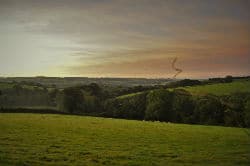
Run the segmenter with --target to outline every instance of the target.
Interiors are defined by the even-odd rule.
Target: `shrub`
[[[144,117],[146,106],[146,92],[138,94],[135,95],[122,98],[117,98],[109,100],[106,101],[105,106],[105,110],[107,111],[107,115],[112,115],[110,116],[118,118],[137,119],[143,119]]]
[[[176,122],[185,123],[194,123],[194,110],[195,104],[191,94],[188,92],[184,90],[180,89],[176,89],[175,91],[174,89],[174,95],[173,104],[172,108],[176,115]]]
[[[160,90],[154,90],[150,92],[149,93],[147,96],[147,103],[145,115],[145,119],[148,120],[168,121],[173,121],[175,115],[174,114],[172,110],[173,93],[163,89],[158,89]]]
[[[243,127],[245,126],[244,117],[244,102],[247,95],[246,93],[234,93],[236,94],[232,94],[229,96],[225,96],[221,98],[226,108],[225,107],[225,112],[224,117],[225,125],[230,126],[234,126]]]
[[[63,91],[62,96],[61,100],[62,99],[60,108],[65,112],[74,113],[80,113],[84,112],[84,96],[82,92],[79,88],[73,87],[69,87],[71,88],[65,88]]]
[[[244,115],[244,119],[245,125],[246,127],[250,127],[250,99],[246,102],[245,106]]]
[[[206,95],[208,96],[199,97],[201,98],[197,99],[195,109],[195,121],[200,123],[201,124],[205,124],[214,125],[223,124],[223,116],[224,118],[223,106],[218,98],[214,96]]]

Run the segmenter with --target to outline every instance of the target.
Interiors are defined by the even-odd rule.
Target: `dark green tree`
[[[105,110],[107,111],[108,115],[110,115],[113,117],[131,119],[143,119],[144,117],[146,106],[146,92],[142,92],[144,93],[134,94],[136,95],[122,97],[109,100],[105,103]]]
[[[250,100],[249,98],[245,105],[244,116],[245,125],[246,127],[250,127]]]
[[[243,93],[234,93],[236,94],[231,94],[228,96],[222,97],[223,104],[225,105],[225,109],[224,118],[225,125],[230,126],[234,126],[243,127],[245,126],[244,119],[244,101],[247,96],[247,94]]]
[[[85,112],[84,97],[83,93],[82,92],[79,88],[75,87],[71,87],[69,88],[65,88],[63,91],[62,103],[62,107],[63,111],[71,113],[77,113],[77,114]]]
[[[176,89],[178,90],[174,90],[173,109],[172,107],[174,114],[175,112],[176,118],[176,122],[183,123],[194,123],[194,112],[195,104],[191,94],[190,93],[186,91],[181,89]]]
[[[175,117],[173,110],[172,112],[172,107],[173,95],[172,93],[164,89],[160,89],[158,90],[154,90],[150,92],[149,93],[147,96],[147,103],[145,115],[145,119],[148,120],[168,121],[174,121]]]
[[[229,83],[233,81],[233,77],[229,75],[227,76],[226,76],[224,80],[225,80],[225,82]]]
[[[207,95],[209,96],[204,96],[198,99],[196,103],[195,110],[195,121],[201,123],[199,124],[204,124],[215,125],[222,124],[224,123],[223,119],[224,115],[223,106],[220,101],[216,96],[211,96]]]

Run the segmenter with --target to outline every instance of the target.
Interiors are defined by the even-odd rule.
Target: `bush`
[[[69,87],[71,88],[65,88],[63,91],[62,96],[61,100],[62,99],[60,107],[62,111],[72,113],[83,113],[85,108],[84,107],[84,96],[82,92],[79,88],[73,87]]]
[[[172,108],[176,115],[176,122],[183,123],[194,123],[194,110],[195,104],[191,94],[188,92],[184,90],[180,89],[178,89],[174,90],[173,108]]]
[[[135,95],[122,98],[117,98],[109,100],[106,101],[105,105],[105,109],[107,112],[106,116],[107,115],[118,118],[135,119],[143,119],[144,117],[146,106],[146,92],[138,94]]]
[[[244,119],[245,125],[246,127],[250,127],[250,100],[249,98],[245,105],[244,115]]]
[[[154,90],[150,92],[149,93],[147,96],[147,103],[145,115],[145,119],[147,120],[168,121],[173,121],[175,115],[174,114],[172,110],[173,93],[163,89],[158,89],[160,90]]]
[[[184,79],[179,81],[167,83],[164,87],[167,88],[172,88],[181,87],[190,86],[201,85],[202,83],[202,82],[198,80]]]
[[[234,93],[236,94],[232,94],[229,96],[225,96],[221,98],[225,106],[225,110],[224,119],[225,125],[230,126],[234,126],[243,127],[245,126],[244,117],[244,102],[247,95],[246,93]]]
[[[205,124],[214,125],[223,124],[224,121],[223,120],[224,115],[223,106],[218,98],[214,96],[204,96],[197,99],[195,107],[195,122],[197,122],[201,124]]]

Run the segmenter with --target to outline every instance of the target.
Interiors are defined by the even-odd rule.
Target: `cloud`
[[[91,73],[95,75],[106,75],[110,74],[119,76],[138,74],[143,76],[158,75],[166,75],[171,65],[171,58],[178,56],[181,62],[183,58],[184,65],[188,70],[190,64],[190,73],[198,70],[206,74],[210,70],[203,70],[204,66],[209,65],[213,66],[217,61],[219,62],[229,57],[232,61],[226,61],[227,65],[223,65],[223,71],[235,69],[246,73],[245,69],[248,64],[244,63],[240,66],[238,64],[238,59],[247,59],[250,55],[250,22],[249,1],[245,0],[197,1],[199,0],[185,1],[178,0],[172,1],[158,0],[154,1],[148,0],[137,0],[133,1],[115,0],[75,0],[71,1],[63,0],[48,1],[30,0],[0,0],[0,20],[2,24],[12,28],[0,29],[0,33],[12,33],[14,30],[21,34],[30,34],[34,36],[38,35],[48,39],[43,41],[63,41],[55,43],[41,43],[44,54],[48,53],[48,62],[53,54],[57,54],[57,58],[68,56],[64,62],[55,63],[59,71],[70,74],[87,75]],[[30,54],[24,51],[27,60],[32,56],[36,56],[45,57],[41,54],[34,55],[35,50]],[[192,66],[196,66],[197,70],[191,70]],[[198,61],[190,61],[187,59],[194,59]],[[146,70],[142,70],[146,67],[151,66]],[[216,65],[218,69],[222,66]],[[33,41],[38,41],[35,37]]]
[[[115,76],[132,77],[172,77],[176,72],[172,70],[171,64],[174,57],[164,57],[160,58],[141,59],[133,61],[111,62],[105,62],[100,64],[84,65],[75,65],[64,69],[71,73],[77,75],[85,75],[97,77],[100,76],[106,76],[111,77]],[[207,56],[203,57],[184,57],[178,59],[178,67],[182,68],[183,72],[181,78],[186,78],[190,77],[195,78],[201,78],[221,76],[230,75],[248,75],[250,70],[249,64],[250,62],[250,57],[238,57],[236,60],[234,56],[223,58],[225,57],[219,58],[211,57]]]

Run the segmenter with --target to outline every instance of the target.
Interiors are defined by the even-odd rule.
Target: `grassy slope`
[[[207,85],[192,86],[184,87],[180,87],[176,89],[184,89],[190,92],[191,94],[196,95],[214,94],[215,95],[227,95],[232,93],[241,92],[250,92],[250,80],[239,80],[229,83],[218,83]],[[130,97],[141,93],[143,92],[139,92],[135,93],[132,93],[116,97],[119,99]],[[170,88],[172,89],[167,89],[171,91],[174,89]]]
[[[231,83],[220,83],[208,85],[195,86],[182,88],[180,89],[184,89],[195,95],[202,95],[210,93],[210,94],[221,95],[226,95],[231,93],[240,92],[250,92],[250,81],[235,81]]]
[[[173,124],[155,122],[151,122],[87,117],[62,115],[36,114],[9,114],[0,114],[0,165],[11,165],[15,164],[20,165],[24,164],[33,165],[46,165],[50,164],[65,165],[131,165],[186,165],[246,165],[250,164],[250,138],[248,129],[208,126]]]

